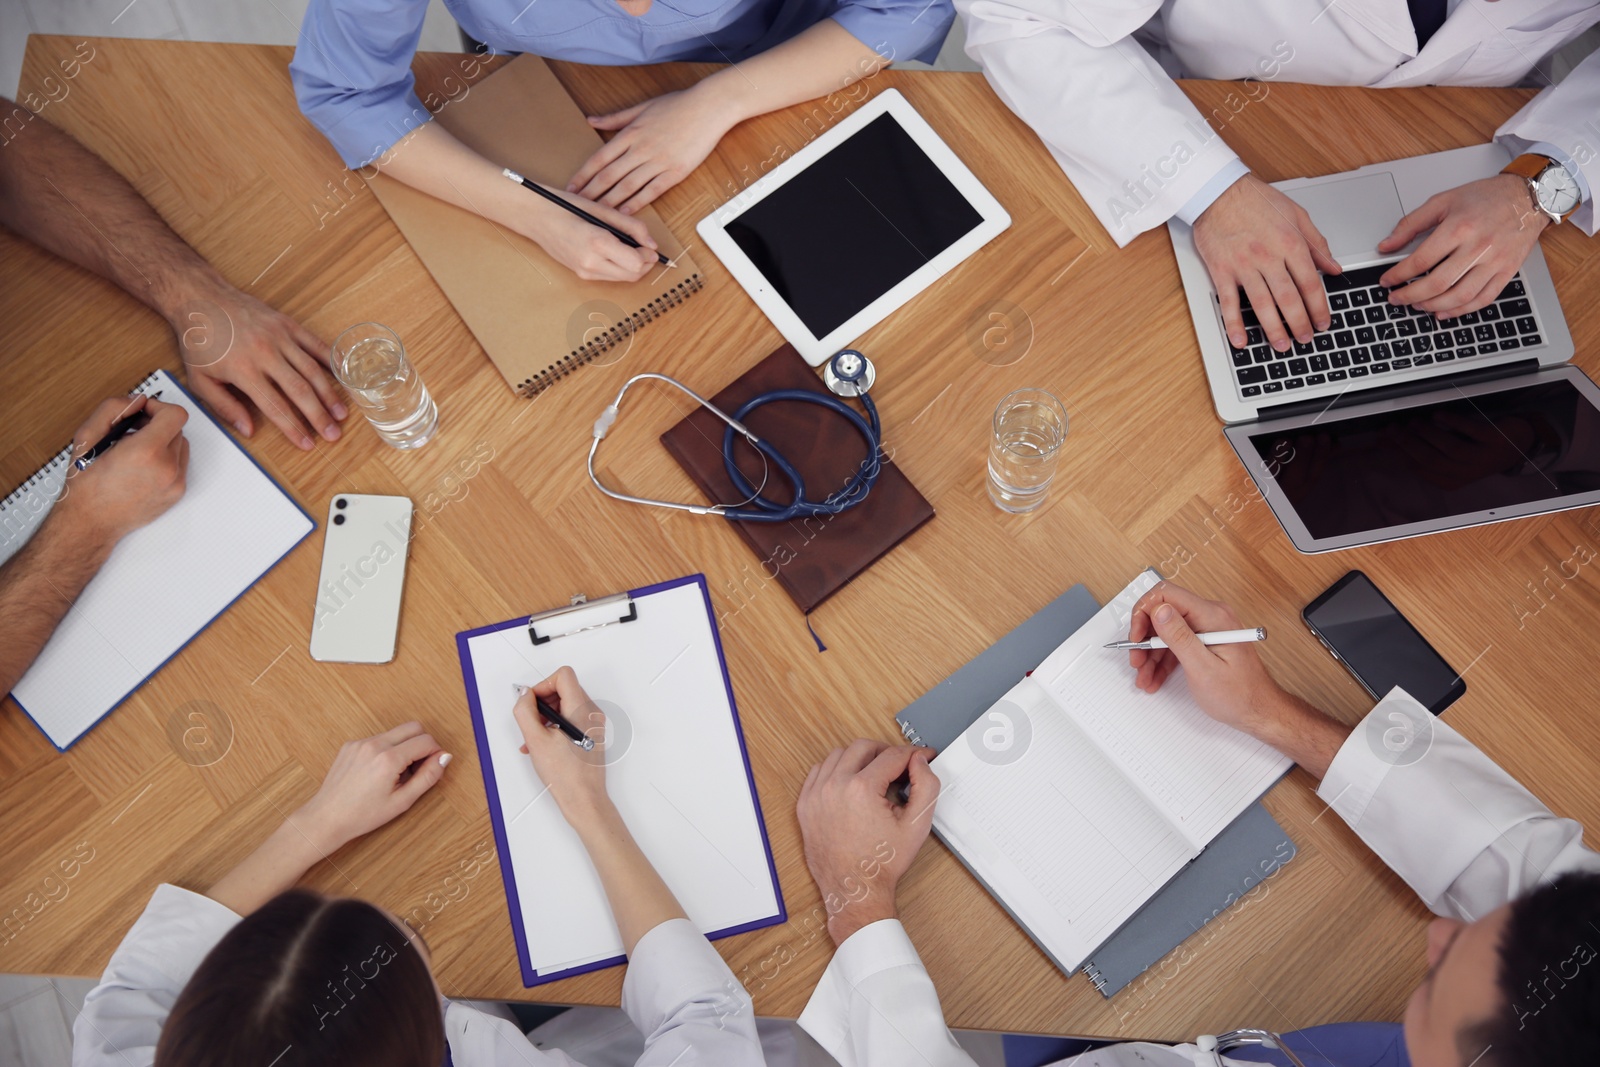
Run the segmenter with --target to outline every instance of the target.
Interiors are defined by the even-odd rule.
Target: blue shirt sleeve
[[[411,65],[419,43],[428,4],[426,0],[311,0],[304,18],[290,72],[301,112],[327,137],[348,167],[360,167],[376,159],[412,130],[432,118],[415,93]]]
[[[917,60],[931,63],[936,57],[954,20],[955,12],[952,0],[843,0],[830,16],[861,42],[890,61]]]

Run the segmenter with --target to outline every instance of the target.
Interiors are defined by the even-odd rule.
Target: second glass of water
[[[1004,511],[1015,513],[1031,512],[1042,504],[1058,463],[1060,450],[1067,434],[1068,422],[1066,410],[1056,397],[1042,389],[1019,389],[1005,396],[994,412],[988,460],[987,487],[991,500]]]
[[[333,344],[332,371],[380,436],[388,444],[399,449],[417,449],[429,441],[438,427],[438,408],[396,334],[384,325],[370,322],[356,325],[343,332]]]

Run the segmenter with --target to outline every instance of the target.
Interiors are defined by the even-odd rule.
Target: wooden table
[[[883,73],[857,95],[898,87],[1011,211],[1015,225],[934,288],[860,340],[881,369],[877,396],[896,460],[936,506],[938,517],[814,614],[829,651],[818,655],[798,611],[719,521],[618,505],[590,488],[581,463],[591,419],[626,376],[651,368],[714,392],[781,340],[712,255],[698,256],[710,282],[689,309],[650,325],[615,364],[583,370],[531,403],[514,398],[384,212],[294,107],[285,48],[94,39],[75,79],[57,69],[78,39],[33,37],[21,84],[50,101],[43,114],[102,154],[231,279],[329,337],[358,320],[391,324],[414,354],[444,413],[438,439],[415,456],[387,449],[354,415],[344,440],[302,455],[267,427],[248,449],[315,514],[334,492],[409,493],[418,509],[398,659],[382,668],[314,664],[306,651],[322,538],[314,535],[68,755],[58,755],[10,703],[0,715],[0,971],[97,974],[159,880],[204,888],[312,792],[338,743],[416,716],[458,757],[443,783],[406,815],[313,871],[316,888],[371,898],[423,925],[447,994],[523,999],[452,636],[458,631],[558,603],[704,570],[709,579],[791,921],[716,943],[765,1014],[797,1015],[830,955],[819,897],[806,872],[792,807],[806,769],[828,749],[858,735],[894,739],[893,714],[1075,581],[1105,600],[1148,564],[1274,630],[1262,653],[1284,683],[1351,722],[1371,703],[1298,623],[1298,608],[1349,567],[1367,570],[1470,682],[1449,719],[1562,814],[1600,822],[1600,719],[1591,713],[1593,634],[1600,626],[1596,515],[1582,511],[1319,557],[1295,553],[1219,433],[1164,229],[1117,251],[1040,144],[975,74]],[[901,886],[902,913],[955,1026],[1177,1040],[1242,1024],[1289,1028],[1347,1018],[1395,1019],[1424,969],[1424,910],[1317,798],[1298,770],[1266,799],[1301,856],[1128,990],[1105,1002],[1082,977],[1062,977],[942,846],[931,842]],[[111,286],[1,235],[0,481],[13,485],[66,439],[93,402],[178,359],[167,326]],[[1256,172],[1275,180],[1483,141],[1528,95],[1518,90],[1354,90],[1277,85],[1241,109],[1228,84],[1187,85]],[[1002,515],[985,498],[982,454],[992,405],[1017,386],[1045,386],[1066,399],[1072,430],[1052,500],[1028,517]],[[680,236],[785,150],[792,152],[856,104],[844,95],[744,124],[659,207]],[[654,438],[682,414],[674,395],[640,395],[607,458],[610,478],[646,494],[690,499],[695,490]],[[1600,245],[1565,225],[1543,241],[1586,371],[1600,373]],[[562,81],[589,111],[603,111],[690,83],[704,67],[558,68]],[[226,757],[198,767],[169,741],[169,725],[195,707],[232,725]],[[621,968],[536,989],[542,1001],[617,1003]],[[423,90],[471,91],[461,55],[419,57]],[[1022,309],[1032,326],[997,363],[990,311]],[[63,880],[59,862],[92,854]]]

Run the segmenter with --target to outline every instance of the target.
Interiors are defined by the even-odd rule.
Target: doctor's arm
[[[1401,689],[1393,690],[1352,730],[1276,686],[1251,645],[1203,646],[1194,633],[1240,626],[1231,608],[1163,582],[1143,598],[1133,613],[1129,639],[1142,640],[1155,632],[1170,644],[1170,651],[1131,653],[1139,687],[1154,692],[1180,664],[1197,701],[1210,716],[1251,734],[1292,758],[1321,781],[1318,793],[1436,914],[1472,921],[1540,884],[1571,870],[1600,870],[1600,855],[1583,847],[1581,826],[1557,816],[1475,746]]]
[[[630,962],[624,980],[622,1007],[647,1040],[638,1067],[690,1067],[702,1064],[720,1067],[757,1066],[764,1062],[756,1030],[751,999],[707,939],[695,927],[633,837],[606,789],[605,717],[569,667],[563,667],[522,695],[513,710],[533,766],[562,814],[582,842],[597,872]],[[541,698],[596,742],[590,751],[577,746],[538,713],[535,697]]]
[[[838,947],[798,1022],[844,1067],[907,1063],[939,1067],[975,1067],[948,1030],[934,985],[897,916],[895,890],[929,833],[940,783],[928,765],[929,750],[860,739],[834,751],[809,771],[796,806],[808,867],[824,900],[829,936]],[[903,773],[909,775],[908,800],[903,806],[887,796]]]

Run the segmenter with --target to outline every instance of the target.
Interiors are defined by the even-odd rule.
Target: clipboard
[[[457,645],[523,981],[529,987],[625,963],[620,937],[587,853],[533,772],[509,712],[515,698],[508,683],[531,684],[563,665],[572,665],[591,697],[607,712],[607,787],[631,831],[696,926],[711,940],[785,922],[787,915],[705,578],[698,574],[593,600],[579,596],[565,606],[458,633]]]

